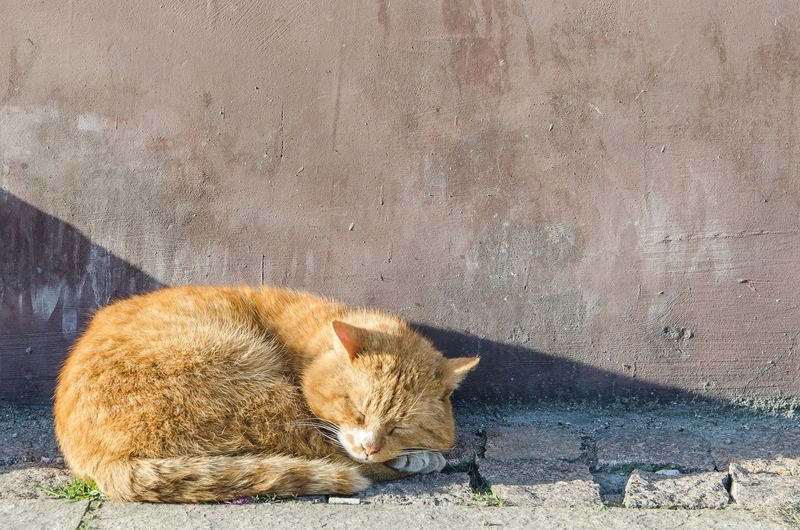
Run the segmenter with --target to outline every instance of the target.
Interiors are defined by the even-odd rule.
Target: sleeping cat
[[[417,472],[440,471],[445,464],[442,454],[454,444],[454,425],[449,396],[479,358],[446,359],[402,320],[381,312],[351,308],[305,293],[273,288],[191,286],[170,288],[120,301],[98,311],[70,354],[59,376],[54,407],[56,435],[68,466],[81,479],[94,479],[102,492],[116,500],[160,502],[202,502],[265,494],[289,495],[350,494],[367,488],[371,480],[389,480]]]

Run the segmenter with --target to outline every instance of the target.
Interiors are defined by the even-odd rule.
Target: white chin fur
[[[374,432],[358,428],[353,428],[349,429],[340,429],[338,433],[338,438],[340,442],[349,455],[353,458],[360,461],[368,461],[368,457],[364,451],[363,445],[372,445],[374,442]]]

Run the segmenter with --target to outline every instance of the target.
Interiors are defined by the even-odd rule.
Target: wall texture
[[[125,294],[180,283],[273,283],[312,290],[354,303],[389,309],[418,324],[451,354],[478,353],[485,358],[462,392],[499,397],[606,396],[623,393],[698,394],[719,398],[780,397],[800,395],[800,362],[795,348],[800,329],[800,187],[800,4],[792,0],[758,2],[475,0],[341,2],[332,0],[152,1],[135,0],[20,2],[0,1],[0,102],[0,398],[42,402],[50,397],[59,364],[92,309]]]

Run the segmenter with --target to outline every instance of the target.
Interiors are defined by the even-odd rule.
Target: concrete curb
[[[89,501],[80,501],[72,503],[57,500],[27,499],[18,499],[14,500],[2,499],[0,503],[0,527],[9,530],[23,530],[45,528],[52,530],[73,530],[79,527],[89,505]]]

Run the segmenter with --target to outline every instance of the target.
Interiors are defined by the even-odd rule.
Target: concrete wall
[[[0,397],[22,401],[47,400],[66,349],[93,308],[126,293],[182,283],[272,283],[302,288],[396,312],[417,323],[451,354],[479,353],[485,358],[463,391],[502,397],[605,396],[630,392],[672,395],[688,392],[723,398],[797,396],[800,392],[800,367],[795,349],[800,328],[799,233],[800,4],[792,0],[766,2],[470,0],[387,2],[217,0],[0,2],[0,79],[9,81],[0,91],[0,258]]]

